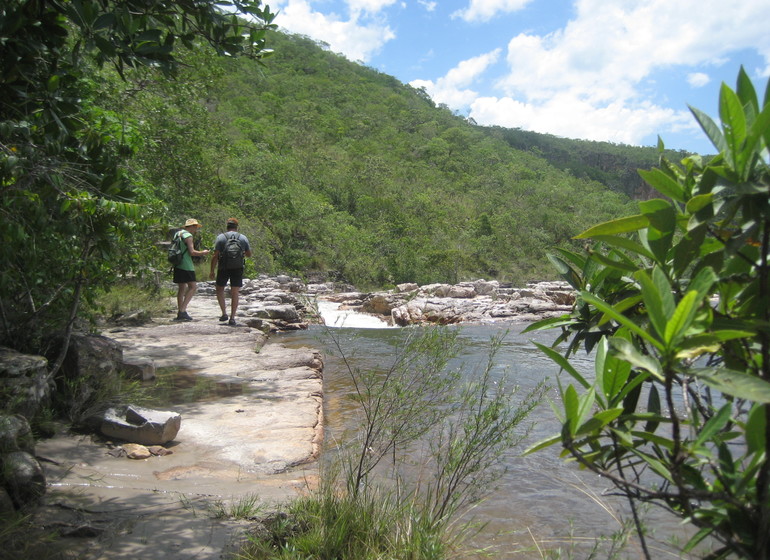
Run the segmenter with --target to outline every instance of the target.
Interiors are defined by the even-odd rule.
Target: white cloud
[[[710,82],[710,78],[707,74],[700,72],[695,72],[687,75],[687,81],[692,87],[697,88],[702,87],[706,85]]]
[[[398,0],[347,0],[348,7],[354,19],[356,19],[361,13],[376,14],[385,8],[395,3]]]
[[[770,2],[750,0],[730,8],[730,17],[726,17],[721,0],[649,0],[630,2],[619,0],[577,0],[576,16],[562,28],[547,35],[519,34],[509,41],[506,60],[510,71],[496,82],[504,96],[479,98],[472,102],[470,116],[479,123],[518,127],[565,136],[638,144],[646,136],[659,131],[687,128],[692,119],[687,113],[662,107],[645,96],[644,89],[657,71],[700,64],[717,65],[740,49],[755,49],[764,55],[770,69],[770,37],[765,23],[770,20]],[[692,74],[691,85],[703,85],[705,75]]]
[[[395,38],[395,34],[388,25],[376,18],[370,20],[363,16],[367,13],[374,13],[393,3],[395,0],[355,0],[349,4],[351,13],[347,21],[334,13],[325,14],[314,10],[307,0],[289,0],[284,4],[279,3],[276,7],[279,14],[275,21],[281,28],[290,32],[308,36],[328,44],[332,52],[341,53],[351,60],[367,62],[389,41]]]
[[[423,6],[426,10],[426,11],[431,12],[435,11],[436,8],[438,4],[437,1],[419,0],[418,1],[418,3]]]
[[[508,13],[518,11],[525,7],[533,0],[471,0],[470,4],[467,8],[455,11],[452,15],[453,18],[459,18],[469,22],[482,22],[490,20],[500,13]]]
[[[481,125],[495,125],[512,128],[519,128],[553,134],[558,136],[638,145],[643,137],[656,133],[666,127],[672,130],[688,130],[693,128],[691,124],[692,119],[690,113],[648,104],[634,107],[622,102],[612,102],[601,107],[566,93],[556,95],[546,102],[534,104],[519,101],[509,97],[480,97],[471,102],[471,110],[468,116]]]
[[[445,104],[452,108],[457,109],[467,107],[478,97],[478,93],[466,88],[491,65],[498,60],[501,50],[500,48],[488,53],[462,61],[445,75],[434,82],[430,80],[415,80],[409,83],[414,87],[419,88],[423,87],[434,101]]]

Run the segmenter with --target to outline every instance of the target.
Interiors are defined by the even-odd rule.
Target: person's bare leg
[[[216,293],[216,297],[223,316],[227,314],[226,308],[225,291],[225,287],[217,285],[215,287]]]
[[[188,305],[195,293],[197,289],[197,282],[190,282],[186,284],[187,288],[186,292],[185,292],[182,304],[181,312],[186,312]]]
[[[231,298],[231,318],[234,319],[236,315],[236,313],[239,303],[239,294],[240,288],[231,286],[230,290]]]
[[[187,283],[178,283],[177,301],[178,313],[182,313],[185,308],[184,304],[185,296],[187,289]]]

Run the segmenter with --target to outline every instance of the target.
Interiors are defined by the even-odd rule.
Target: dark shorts
[[[195,271],[189,271],[177,268],[174,268],[173,277],[173,282],[177,284],[184,284],[192,282],[196,282],[196,278]]]
[[[215,283],[218,286],[226,286],[229,280],[231,287],[242,287],[243,283],[243,275],[244,271],[243,267],[238,269],[232,269],[228,270],[218,269]]]

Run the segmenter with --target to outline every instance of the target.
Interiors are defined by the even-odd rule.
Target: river
[[[486,526],[472,544],[488,546],[502,558],[533,559],[554,558],[586,558],[596,537],[610,535],[620,528],[620,520],[627,510],[619,498],[605,495],[610,485],[558,457],[559,448],[555,446],[528,456],[521,456],[522,449],[511,449],[504,459],[508,470],[497,486],[469,515]],[[534,346],[533,341],[551,344],[557,331],[522,334],[525,324],[470,325],[459,327],[464,349],[458,359],[466,372],[482,369],[488,360],[490,338],[508,331],[495,359],[494,376],[505,376],[520,389],[521,396],[545,379],[551,387],[548,398],[559,401],[555,385],[558,368]],[[313,326],[308,330],[279,335],[279,340],[288,346],[310,345],[320,349],[325,353],[324,379],[325,425],[327,443],[351,437],[359,423],[354,402],[348,397],[354,392],[350,377],[330,350],[325,327]],[[389,328],[383,323],[373,323],[371,318],[348,315],[344,323],[329,308],[320,310],[328,324],[354,325],[332,328],[346,355],[358,368],[377,367],[388,361],[405,333],[403,329]],[[527,444],[558,433],[560,426],[548,404],[544,403],[531,416],[533,427]],[[650,510],[647,523],[666,540],[676,521]],[[679,558],[672,547],[661,542],[652,542],[656,558]],[[590,376],[593,367],[592,358],[583,354],[572,360],[573,365]],[[633,537],[621,558],[642,558]],[[546,550],[558,551],[547,557]],[[595,558],[608,558],[605,552]]]

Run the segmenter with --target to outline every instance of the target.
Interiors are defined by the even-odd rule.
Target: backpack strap
[[[179,230],[175,233],[175,242],[179,244],[183,239],[181,235],[183,231],[186,231],[183,229]],[[186,243],[181,243],[182,247],[182,251],[183,253],[187,251],[188,251],[188,249]]]

